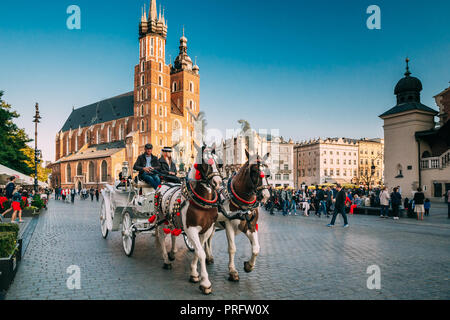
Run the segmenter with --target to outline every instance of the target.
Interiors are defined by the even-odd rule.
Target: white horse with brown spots
[[[222,180],[217,167],[214,150],[208,150],[204,145],[197,153],[197,161],[182,184],[176,186],[164,183],[157,191],[155,199],[158,215],[158,224],[157,231],[164,261],[164,269],[171,269],[171,264],[169,259],[174,260],[175,248],[175,239],[184,230],[189,240],[195,248],[195,254],[191,264],[190,281],[194,283],[200,282],[200,289],[205,294],[212,293],[212,286],[206,268],[204,245],[206,241],[212,234],[218,215],[217,205],[218,201],[218,194],[216,190],[221,186]],[[172,233],[172,250],[168,255],[165,244],[165,236]],[[197,263],[200,262],[200,276],[197,270]]]
[[[265,162],[269,155],[269,153],[261,159],[258,155],[250,158],[247,149],[246,151],[247,161],[233,177],[229,178],[219,192],[223,200],[222,207],[225,212],[219,209],[219,215],[216,225],[220,228],[225,227],[228,242],[229,262],[229,281],[239,281],[239,276],[235,266],[234,259],[236,251],[235,238],[237,234],[244,233],[250,241],[252,251],[250,259],[244,262],[244,271],[251,272],[254,268],[260,249],[258,234],[259,202],[264,203],[268,200],[270,196],[266,174],[262,171],[262,167],[267,167]],[[213,233],[206,243],[207,264],[215,262],[212,255],[212,239]]]

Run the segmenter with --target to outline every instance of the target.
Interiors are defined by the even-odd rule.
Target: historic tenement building
[[[305,141],[294,146],[294,163],[295,167],[294,171],[295,175],[294,177],[295,185],[298,189],[304,183],[308,185],[328,183],[357,183],[358,171],[358,152],[359,154],[358,140],[345,138],[334,138],[320,139]]]
[[[134,70],[134,91],[107,99],[82,107],[74,109],[57,135],[55,143],[56,153],[55,162],[51,164],[52,170],[52,185],[57,186],[83,188],[100,187],[115,180],[122,167],[122,163],[127,160],[131,167],[138,155],[143,152],[145,143],[152,143],[154,147],[153,153],[158,156],[163,146],[173,146],[176,162],[181,168],[192,165],[195,156],[193,143],[194,131],[194,121],[200,110],[200,86],[199,67],[193,63],[187,52],[187,39],[184,34],[180,37],[179,53],[173,64],[166,65],[166,48],[167,26],[163,10],[157,11],[155,0],[151,0],[149,12],[143,10],[139,27],[139,58]]]
[[[383,179],[384,171],[384,139],[377,138],[375,139],[370,139],[364,138],[358,141],[359,153],[358,183],[365,185],[382,185],[384,178]]]
[[[384,121],[385,157],[385,182],[388,187],[400,186],[403,197],[410,198],[419,186],[424,190],[426,197],[433,198],[440,201],[450,187],[450,123],[449,119],[450,103],[450,88],[445,89],[434,97],[440,112],[421,103],[420,94],[422,90],[422,83],[418,78],[411,76],[407,58],[405,76],[397,82],[394,92],[398,103],[380,116]],[[435,116],[439,116],[439,122],[435,123]]]

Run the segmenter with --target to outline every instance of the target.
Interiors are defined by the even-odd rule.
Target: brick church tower
[[[193,64],[187,53],[187,40],[184,33],[180,40],[179,54],[172,65],[166,65],[166,49],[167,25],[164,14],[164,10],[157,11],[156,0],[151,0],[148,15],[144,7],[139,26],[139,64],[135,66],[134,89],[134,110],[136,129],[139,133],[139,138],[138,142],[139,152],[143,152],[145,143],[152,143],[154,147],[154,154],[159,155],[160,150],[165,146],[173,146],[178,161],[186,165],[192,164],[193,154],[194,120],[192,115],[197,116],[200,110],[199,91],[199,67]]]

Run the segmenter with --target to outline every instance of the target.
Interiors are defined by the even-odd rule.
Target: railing
[[[424,158],[420,160],[420,168],[423,169],[442,169],[449,165],[450,165],[450,150],[445,151],[441,156]]]

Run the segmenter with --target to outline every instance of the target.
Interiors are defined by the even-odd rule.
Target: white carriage
[[[117,180],[113,185],[107,185],[102,190],[102,200],[100,212],[100,223],[102,236],[106,239],[110,231],[121,231],[123,247],[126,255],[131,256],[134,250],[135,243],[135,239],[138,234],[152,233],[157,225],[157,219],[153,218],[155,215],[154,201],[155,189],[144,182],[137,179],[125,179],[121,181]],[[122,177],[128,177],[129,174],[128,163],[124,161],[122,172]],[[190,251],[194,251],[193,247],[184,233],[182,233],[186,245]]]

